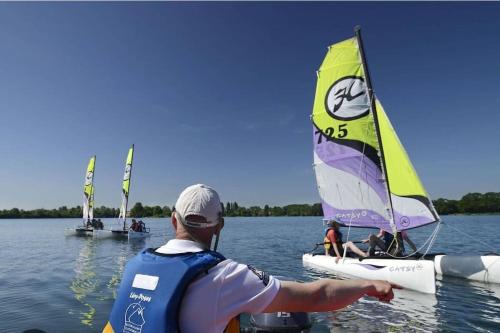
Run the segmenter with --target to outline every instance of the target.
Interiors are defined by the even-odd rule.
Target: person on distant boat
[[[132,219],[132,224],[131,222],[130,230],[137,232],[138,230],[139,225],[135,219]]]
[[[374,256],[376,247],[378,247],[383,251],[391,255],[396,256],[403,256],[405,252],[404,243],[405,240],[412,249],[414,253],[418,251],[415,245],[411,240],[408,235],[408,233],[404,230],[396,233],[396,238],[393,234],[382,229],[381,228],[377,235],[371,234],[368,239],[363,240],[364,243],[370,243],[366,254],[370,256]]]
[[[96,223],[97,229],[102,230],[104,229],[104,225],[100,218],[98,218]]]
[[[367,257],[366,253],[359,249],[354,243],[350,241],[343,243],[342,234],[339,230],[340,226],[337,221],[332,220],[327,222],[327,228],[325,231],[324,245],[325,247],[325,255],[330,256],[334,256],[336,257],[335,261],[338,262],[342,257],[345,249],[349,250],[361,257]]]
[[[305,312],[325,312],[339,309],[351,304],[365,295],[375,297],[382,301],[390,301],[394,296],[392,289],[397,287],[385,281],[369,280],[342,280],[326,279],[305,283],[282,281],[249,265],[240,264],[215,251],[224,222],[219,196],[214,189],[205,185],[200,184],[187,187],[180,195],[170,219],[176,236],[160,248],[143,250],[126,265],[110,316],[102,333],[121,332],[130,326],[134,331],[145,333],[156,332],[223,333],[240,332],[237,318],[242,313]],[[214,250],[211,250],[214,237],[215,241]]]
[[[87,219],[86,228],[88,229],[92,228],[92,223],[90,219]]]
[[[141,220],[139,220],[138,225],[138,232],[144,232],[146,231],[146,227],[145,223]]]

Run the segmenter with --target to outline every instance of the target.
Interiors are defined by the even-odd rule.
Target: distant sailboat
[[[96,156],[93,156],[90,160],[88,165],[85,180],[84,189],[83,212],[83,225],[86,226],[93,220],[94,216],[93,212],[94,208],[94,185],[93,181],[94,177]]]
[[[142,238],[150,236],[149,228],[145,228],[145,230],[137,231],[131,230],[127,224],[127,212],[131,181],[132,170],[134,153],[134,145],[132,145],[128,152],[125,165],[125,168],[122,185],[122,199],[118,221],[122,228],[117,228],[111,230],[114,236],[120,237],[137,238]]]
[[[93,217],[94,199],[94,181],[95,167],[96,157],[95,155],[90,158],[85,176],[83,192],[83,211],[82,224],[74,228],[66,229],[66,235],[88,236],[92,236],[94,230],[92,226]]]
[[[127,215],[128,201],[130,190],[131,179],[132,171],[133,160],[134,150],[134,144],[129,150],[126,161],[125,168],[122,185],[122,201],[120,209],[119,220],[122,220],[123,226],[123,230],[128,230],[126,223]]]

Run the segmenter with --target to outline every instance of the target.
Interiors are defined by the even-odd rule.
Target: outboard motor
[[[245,329],[244,332],[253,333],[310,333],[311,323],[308,313],[300,312],[291,313],[285,312],[278,312],[276,313],[264,313],[251,315],[250,320],[250,328]]]
[[[250,317],[250,327],[243,329],[241,333],[309,333],[312,325],[308,313],[302,312],[295,312],[291,313],[287,312],[279,312],[275,313],[268,313],[252,314]],[[291,279],[277,275],[277,278],[282,281],[292,281]]]

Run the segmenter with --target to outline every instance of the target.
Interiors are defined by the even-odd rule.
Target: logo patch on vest
[[[144,313],[144,309],[146,308],[139,303],[132,303],[127,307],[125,315],[125,322],[122,333],[141,333],[143,326],[145,324]]]
[[[247,265],[248,268],[256,275],[257,275],[260,280],[262,280],[263,284],[266,286],[268,285],[269,281],[269,275],[265,272],[257,269],[253,266],[251,265]]]
[[[158,283],[159,277],[157,276],[153,276],[140,274],[136,274],[133,281],[132,287],[137,288],[154,291],[156,288]]]

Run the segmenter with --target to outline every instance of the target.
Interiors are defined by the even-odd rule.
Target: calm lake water
[[[37,328],[48,332],[100,332],[108,317],[123,269],[128,259],[145,247],[159,247],[174,236],[168,219],[144,219],[154,235],[145,241],[94,240],[90,238],[64,237],[64,229],[79,224],[79,219],[42,219],[38,220],[0,220],[0,244],[2,244],[0,260],[0,332],[5,333]],[[423,332],[434,331],[457,332],[500,332],[500,285],[475,283],[453,278],[446,278],[437,281],[437,292],[435,296],[406,291],[398,291],[392,304],[383,304],[368,298],[363,299],[342,311],[312,315],[314,325],[313,332]],[[318,217],[283,217],[279,218],[227,218],[220,245],[220,252],[240,262],[253,265],[274,275],[288,276],[298,280],[307,281],[322,277],[335,277],[331,274],[303,267],[301,257],[303,252],[311,249],[314,243],[322,241],[323,225]],[[466,231],[491,246],[497,246],[500,233],[500,216],[445,216],[443,226],[432,252],[477,253],[491,251],[486,245],[472,240],[454,231],[451,227]],[[428,226],[409,232],[416,244],[423,242],[435,226]],[[351,240],[365,238],[370,231],[363,229],[356,229],[351,232]],[[105,219],[105,225],[109,226],[115,220]]]

